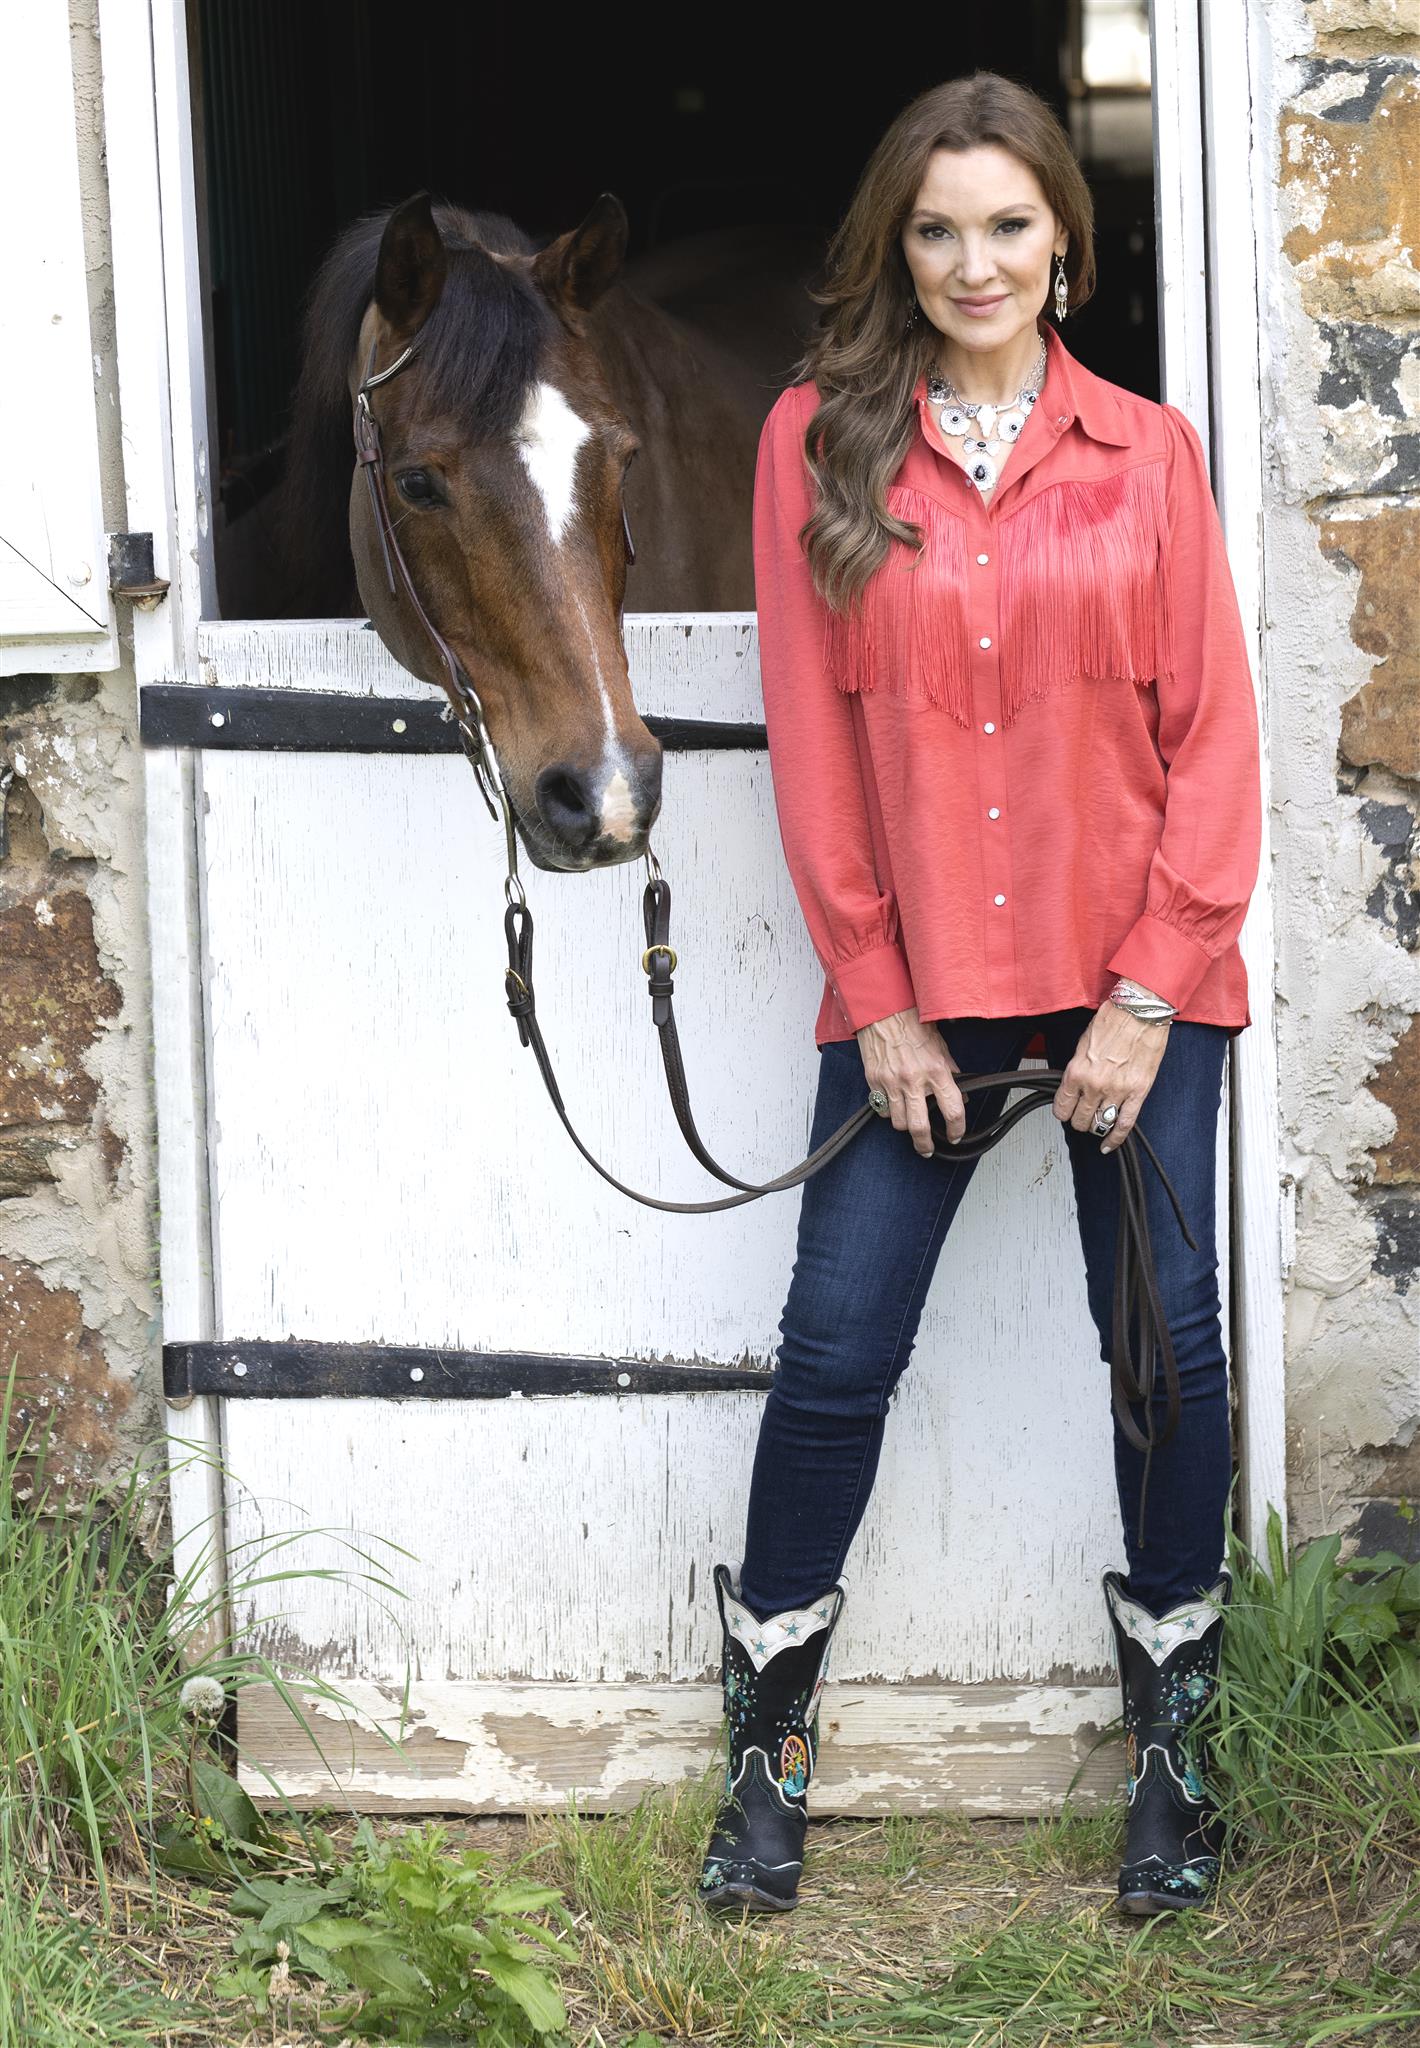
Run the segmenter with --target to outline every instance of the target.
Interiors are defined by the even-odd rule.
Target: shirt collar
[[[1046,372],[1037,408],[1044,408],[1053,429],[1062,433],[1075,421],[1091,438],[1110,445],[1126,446],[1132,438],[1113,385],[1093,373],[1069,352],[1056,329],[1048,324],[1043,329],[1047,344]],[[918,379],[914,394],[921,409],[927,408],[925,373]]]

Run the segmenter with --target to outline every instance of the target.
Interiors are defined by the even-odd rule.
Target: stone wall
[[[128,665],[109,675],[0,676],[0,1386],[16,1360],[15,1440],[24,1418],[54,1417],[50,1474],[70,1494],[161,1444],[156,1168],[151,1080],[152,1037],[145,902],[143,774],[134,675]],[[90,320],[106,526],[125,527],[96,1],[71,0],[71,20]]]
[[[1289,1498],[1294,1536],[1340,1528],[1365,1551],[1387,1546],[1420,1558],[1420,1024],[1420,401],[1420,8],[1411,0],[1265,0],[1260,133],[1275,140],[1276,212],[1261,222],[1268,433],[1265,531],[1266,677],[1271,763],[1283,1169],[1295,1186],[1295,1244],[1287,1304]]]

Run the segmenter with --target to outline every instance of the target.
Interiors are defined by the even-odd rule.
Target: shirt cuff
[[[901,943],[893,939],[828,969],[828,981],[853,1032],[917,1003],[908,965]]]
[[[1146,911],[1136,921],[1132,929],[1106,962],[1107,969],[1141,983],[1178,1009],[1186,1004],[1212,962],[1211,956],[1175,926]]]

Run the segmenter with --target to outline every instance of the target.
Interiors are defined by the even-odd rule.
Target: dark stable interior
[[[908,100],[940,79],[987,67],[1032,85],[1068,120],[1096,199],[1096,294],[1063,329],[1070,350],[1100,374],[1156,399],[1159,395],[1154,203],[1148,88],[1099,82],[1142,11],[1123,0],[1020,0],[1008,9],[940,8],[877,37],[855,21],[849,41],[762,11],[660,18],[643,47],[600,22],[437,0],[396,7],[383,0],[189,0],[194,116],[208,330],[208,390],[218,487],[214,529],[222,617],[285,616],[280,562],[270,534],[271,493],[281,474],[302,296],[327,245],[350,217],[425,189],[461,205],[506,212],[541,243],[577,224],[600,192],[614,192],[631,218],[631,256],[708,229],[769,223],[807,228],[828,242],[876,138]]]

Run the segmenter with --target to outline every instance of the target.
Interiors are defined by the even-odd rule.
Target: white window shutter
[[[28,0],[6,16],[4,63],[0,63],[0,374],[0,673],[62,669],[112,669],[118,660],[101,495],[95,385],[88,315],[69,28],[66,0]]]

